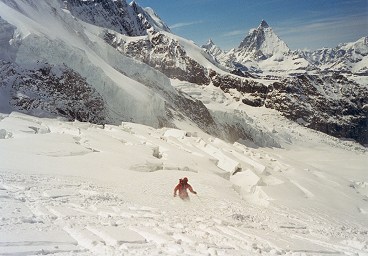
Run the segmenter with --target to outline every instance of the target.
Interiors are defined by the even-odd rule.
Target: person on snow
[[[188,188],[190,192],[194,194],[197,194],[197,192],[193,190],[192,186],[188,183],[188,178],[186,177],[184,178],[179,180],[179,184],[175,187],[174,192],[174,197],[178,196],[177,195],[177,191],[179,191],[179,197],[183,200],[189,200],[189,196],[187,190]]]

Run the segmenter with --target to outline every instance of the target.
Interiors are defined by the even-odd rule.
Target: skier
[[[178,190],[179,192],[179,197],[183,200],[189,200],[189,198],[187,190],[188,188],[190,192],[194,194],[197,194],[197,192],[193,190],[192,186],[188,183],[188,178],[186,177],[182,179],[179,179],[179,184],[175,187],[174,192],[174,197],[176,197],[177,193]]]

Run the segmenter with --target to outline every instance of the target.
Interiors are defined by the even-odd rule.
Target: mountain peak
[[[241,43],[238,48],[247,53],[257,57],[257,59],[265,59],[270,57],[276,54],[281,55],[290,51],[288,47],[273,31],[265,20],[262,20],[260,24],[257,29],[252,29],[249,33],[244,39]]]
[[[262,20],[258,28],[268,28],[269,27],[268,23],[264,20],[262,18]]]
[[[223,51],[215,44],[211,38],[210,38],[205,45],[202,45],[202,48],[207,50],[207,52],[208,52],[214,56],[215,57],[216,57],[223,54]]]
[[[214,43],[212,39],[210,38],[209,38],[206,44],[207,45],[214,45]]]

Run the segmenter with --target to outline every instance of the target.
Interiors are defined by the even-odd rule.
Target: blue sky
[[[292,49],[315,49],[325,47],[336,47],[339,43],[355,41],[364,36],[368,36],[368,0],[230,0],[135,0],[143,7],[152,7],[155,11],[171,29],[173,33],[194,41],[197,45],[203,45],[210,37],[218,46],[226,50],[238,46],[250,29],[258,26],[262,19],[266,20],[280,38]]]

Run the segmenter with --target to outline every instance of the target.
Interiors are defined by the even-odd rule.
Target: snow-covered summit
[[[300,73],[308,70],[313,69],[313,65],[303,57],[292,52],[284,41],[281,40],[265,20],[262,20],[258,27],[250,30],[247,36],[243,40],[237,48],[234,48],[226,52],[221,58],[217,58],[222,65],[227,67],[232,70],[239,69],[246,72],[251,71],[251,72],[271,74],[276,76]]]
[[[130,5],[141,20],[144,25],[148,28],[152,27],[157,31],[165,31],[170,32],[170,29],[165,23],[159,16],[152,8],[148,7],[143,8],[140,6],[134,1],[133,1],[128,5]]]
[[[268,28],[269,27],[268,23],[264,20],[262,20],[259,26],[260,29],[260,27],[264,28]]]
[[[219,56],[224,54],[224,51],[215,44],[211,38],[210,38],[205,45],[202,45],[202,48],[206,49],[208,53],[209,53],[215,57],[217,58]]]
[[[252,29],[249,33],[240,44],[238,48],[241,53],[241,55],[246,56],[250,55],[262,59],[266,59],[276,54],[285,54],[291,51],[286,44],[274,33],[272,29],[265,20],[262,20],[260,24],[257,29]]]

